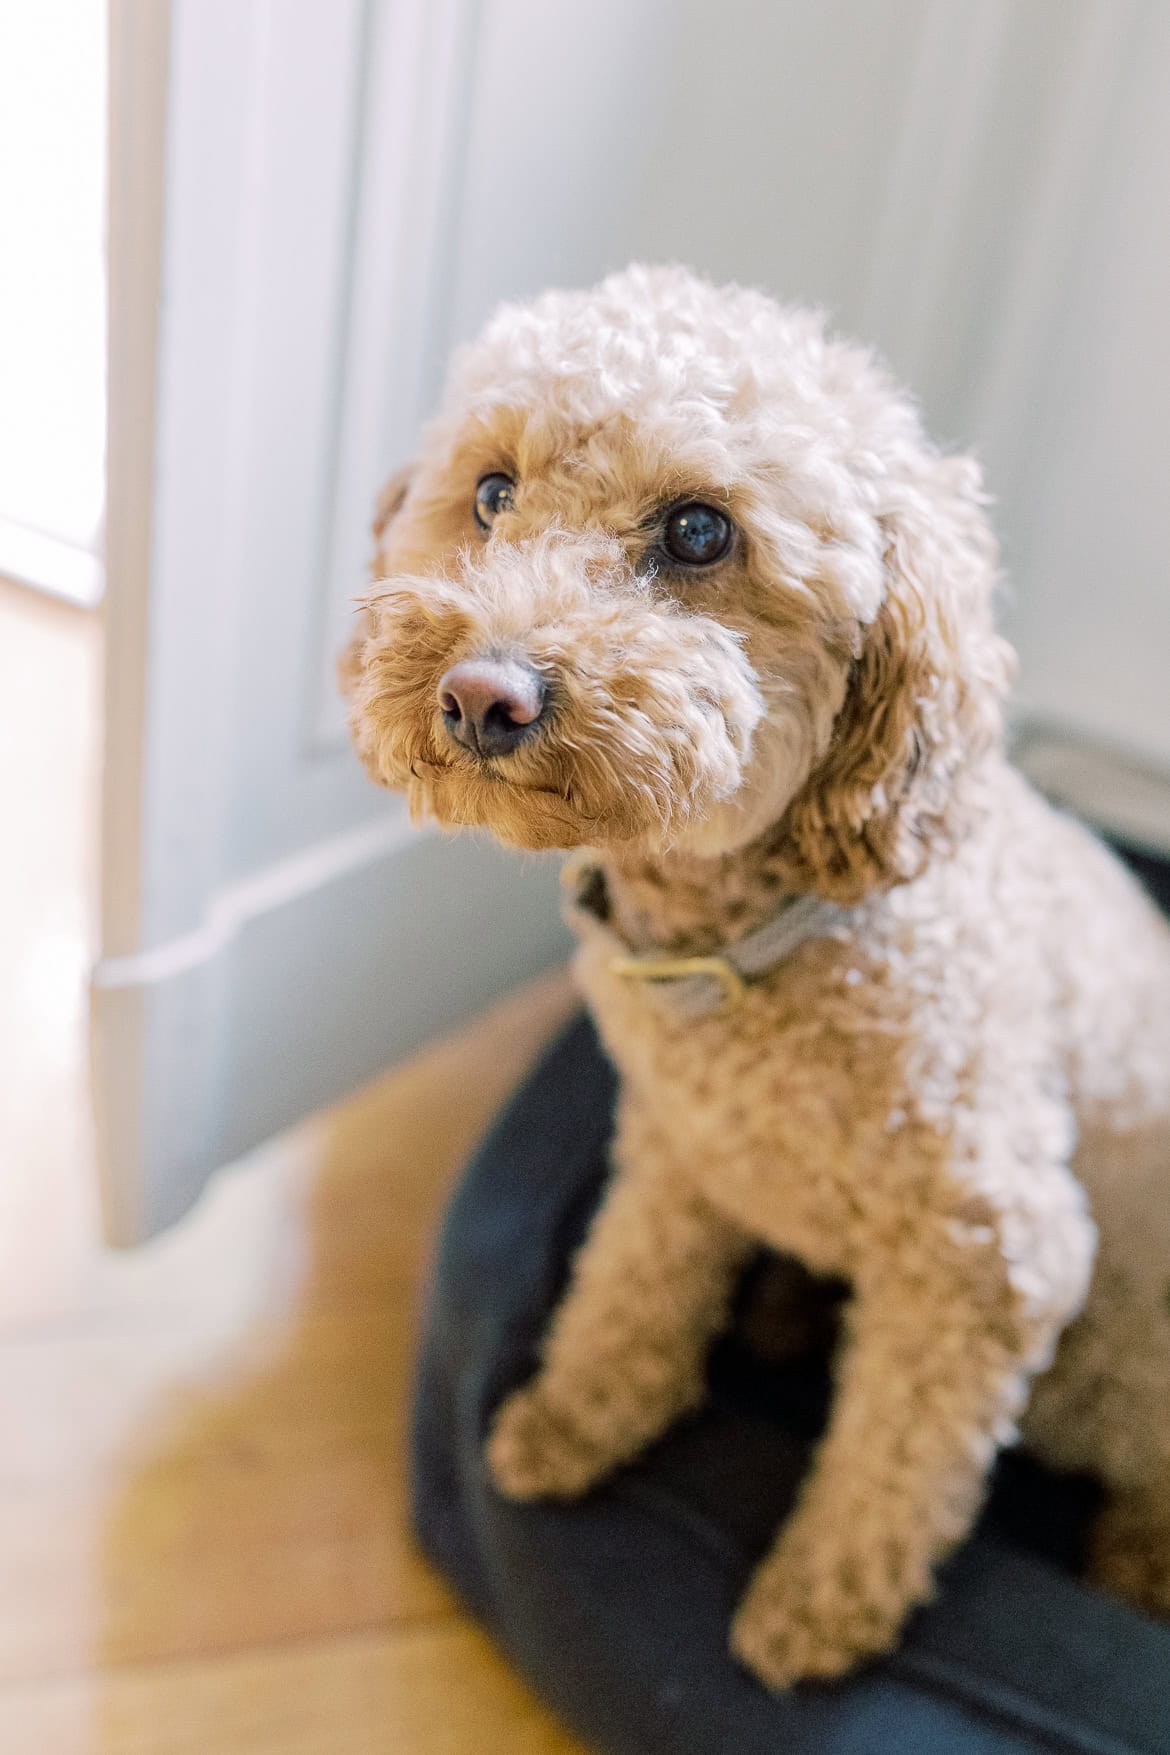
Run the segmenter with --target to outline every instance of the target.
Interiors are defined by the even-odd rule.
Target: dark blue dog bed
[[[828,1404],[824,1359],[765,1364],[734,1331],[712,1356],[710,1404],[638,1463],[575,1506],[513,1505],[493,1491],[481,1452],[491,1413],[504,1393],[531,1374],[537,1345],[604,1181],[615,1081],[588,1022],[579,1020],[510,1105],[467,1171],[448,1214],[439,1253],[420,1366],[414,1433],[414,1518],[421,1544],[503,1649],[569,1727],[604,1755],[1032,1755],[1170,1755],[1170,1630],[1083,1586],[1075,1574],[1095,1494],[1090,1483],[1051,1476],[1017,1454],[1003,1457],[980,1529],[946,1568],[936,1603],[916,1616],[897,1655],[844,1683],[771,1696],[733,1664],[726,1646],[735,1601],[790,1503]]]

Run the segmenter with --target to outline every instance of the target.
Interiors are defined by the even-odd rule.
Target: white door
[[[1050,719],[1170,759],[1168,499],[1149,477],[1170,402],[1170,250],[1162,215],[1170,163],[1170,9],[1150,0],[796,0],[358,0],[114,0],[112,37],[110,654],[102,957],[94,976],[95,1071],[112,1234],[132,1240],[176,1218],[215,1168],[563,952],[551,873],[536,862],[407,830],[400,807],[366,785],[349,753],[331,673],[364,568],[369,509],[379,480],[408,457],[450,351],[498,298],[587,280],[633,257],[676,260],[828,306],[843,327],[877,341],[918,391],[941,438],[983,450],[1014,572],[1025,703]]]
[[[462,67],[458,5],[364,6],[357,0],[181,0],[170,7],[127,0],[112,9],[111,430],[108,568],[108,707],[101,954],[93,979],[95,1094],[111,1236],[132,1242],[180,1216],[212,1171],[564,953],[553,869],[476,842],[411,832],[400,803],[367,784],[349,750],[332,671],[354,595],[362,588],[374,488],[409,452],[445,340],[436,290],[448,282],[446,213]]]

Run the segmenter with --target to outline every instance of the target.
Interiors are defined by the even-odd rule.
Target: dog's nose
[[[546,691],[543,679],[532,666],[513,659],[473,658],[460,662],[447,671],[438,684],[437,697],[449,735],[458,743],[484,756],[498,756],[512,752],[540,720],[545,706]]]

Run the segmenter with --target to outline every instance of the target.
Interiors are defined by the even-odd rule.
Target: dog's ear
[[[389,478],[377,497],[372,528],[376,549],[374,564],[374,572],[377,577],[377,563],[383,537],[389,526],[402,508],[416,471],[416,465],[412,462],[401,467]]]
[[[972,459],[924,454],[918,458],[910,478],[891,485],[879,518],[884,542],[884,590],[876,618],[861,630],[860,645],[828,751],[785,816],[785,837],[805,885],[845,901],[914,876],[939,847],[961,832],[967,813],[965,778],[972,767],[1002,736],[1002,698],[1015,670],[1014,653],[995,632],[992,602],[998,552],[985,511],[979,469]]]
[[[372,526],[375,547],[370,563],[370,575],[375,580],[382,575],[383,539],[389,527],[403,506],[415,473],[416,464],[410,463],[403,466],[392,475],[377,496]],[[340,691],[345,697],[350,695],[361,669],[361,654],[366,640],[373,631],[371,612],[367,607],[356,612],[354,634],[337,658],[337,674]]]

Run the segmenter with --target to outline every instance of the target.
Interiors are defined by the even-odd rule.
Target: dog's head
[[[449,825],[479,825],[524,848],[626,845],[723,855],[772,830],[805,886],[842,897],[910,876],[949,825],[962,772],[996,739],[1011,656],[991,626],[995,554],[972,461],[941,456],[925,439],[915,410],[862,349],[827,339],[820,319],[740,289],[717,289],[680,270],[632,269],[583,294],[551,293],[524,307],[504,307],[456,361],[445,405],[415,465],[390,485],[378,508],[374,588],[344,671],[357,747],[376,780],[408,791],[413,810]]]

